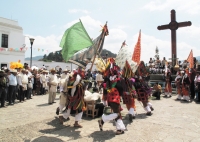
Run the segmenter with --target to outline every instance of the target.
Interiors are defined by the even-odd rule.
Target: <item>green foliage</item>
[[[46,62],[56,61],[57,62],[64,62],[64,60],[61,53],[63,51],[61,50],[59,51],[57,51],[53,53],[54,52],[49,53],[49,55],[44,54],[46,55],[44,55],[42,60]],[[101,57],[104,58],[106,58],[106,54],[107,54],[107,58],[112,57],[114,58],[118,55],[116,54],[115,54],[105,49],[103,49],[101,53]]]

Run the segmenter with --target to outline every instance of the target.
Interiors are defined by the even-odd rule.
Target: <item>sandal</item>
[[[103,127],[102,120],[98,120],[99,127],[100,131],[103,131]]]
[[[78,128],[82,128],[83,127],[79,124],[74,124],[74,127]]]
[[[133,117],[132,114],[129,114],[129,121],[132,122],[133,121]]]

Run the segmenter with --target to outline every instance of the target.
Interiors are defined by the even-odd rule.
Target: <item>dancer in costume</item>
[[[148,72],[145,66],[143,61],[141,61],[135,74],[136,74],[134,78],[135,78],[135,82],[134,85],[137,93],[137,97],[138,101],[142,102],[144,108],[147,113],[146,114],[146,115],[151,116],[152,112],[150,112],[154,110],[154,107],[153,109],[152,105],[149,100],[149,98],[151,94],[152,90],[148,85],[146,81],[145,76],[147,76]]]
[[[182,79],[182,87],[183,99],[184,101],[188,101],[189,103],[190,99],[189,94],[189,89],[190,83],[188,75],[189,74],[188,67],[187,69],[186,67],[185,72]]]
[[[181,100],[182,98],[182,86],[181,88],[182,84],[181,85],[182,81],[182,76],[181,72],[183,71],[179,71],[178,74],[175,79],[177,91],[178,95],[177,100]]]
[[[122,80],[123,92],[122,99],[123,97],[123,103],[126,104],[127,109],[128,109],[129,120],[131,123],[133,119],[135,119],[136,106],[135,105],[135,98],[137,98],[137,94],[134,86],[135,79],[134,78],[128,79],[126,78]]]
[[[147,112],[146,115],[151,116],[152,112],[150,112],[154,110],[154,109],[152,105],[149,100],[149,98],[151,94],[151,89],[142,78],[140,75],[139,78],[136,76],[135,77],[135,81],[134,85],[138,96],[138,101],[141,101],[146,112]]]
[[[80,68],[78,72],[74,72],[72,76],[69,77],[68,85],[68,91],[67,91],[69,99],[69,102],[66,107],[67,109],[63,114],[63,116],[59,116],[60,122],[62,123],[66,120],[67,120],[70,115],[71,114],[75,114],[75,120],[74,127],[77,127],[82,128],[82,126],[78,123],[81,119],[83,114],[83,110],[85,106],[84,101],[84,85],[81,81],[82,75],[84,75],[80,72]]]
[[[168,94],[170,98],[172,94],[172,88],[171,84],[172,80],[171,73],[169,72],[168,71],[165,79],[166,80],[165,87],[165,97],[168,97]]]
[[[105,112],[102,116],[102,119],[98,121],[100,130],[102,131],[103,130],[103,126],[105,122],[109,122],[111,120],[115,120],[116,124],[116,130],[117,128],[116,135],[118,135],[123,134],[125,129],[126,129],[124,124],[122,120],[120,110],[121,110],[120,101],[120,96],[119,92],[122,92],[116,88],[117,84],[120,79],[118,75],[117,69],[118,67],[112,62],[111,66],[113,70],[112,69],[112,73],[109,76],[105,77],[104,84],[104,89],[103,93],[104,97],[103,97],[105,102],[106,100],[111,109],[112,109],[113,113],[106,115]],[[107,72],[106,70],[105,72]]]

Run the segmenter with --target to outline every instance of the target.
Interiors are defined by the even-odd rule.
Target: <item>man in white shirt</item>
[[[12,73],[8,76],[9,80],[8,96],[9,105],[14,105],[16,94],[17,79],[16,77],[17,73],[17,70],[13,69],[9,72]]]
[[[45,89],[47,85],[46,78],[46,72],[47,71],[43,70],[41,75],[40,76],[40,82],[42,86],[41,87],[41,94],[44,95],[45,93]]]
[[[97,86],[98,90],[104,80],[102,76],[102,73],[100,72],[98,72],[96,76],[96,77]]]
[[[51,73],[49,76],[48,87],[49,85],[49,96],[48,103],[50,104],[54,103],[54,101],[56,97],[57,87],[58,83],[58,79],[56,73],[55,75],[56,72],[54,68],[53,70],[52,68]]]

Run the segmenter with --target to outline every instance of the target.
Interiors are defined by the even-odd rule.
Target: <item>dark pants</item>
[[[95,109],[99,109],[98,114],[98,116],[102,116],[103,115],[104,105],[101,103],[95,105]]]
[[[192,81],[190,85],[191,98],[192,99],[194,99],[195,95],[195,92],[194,87],[195,89],[194,85],[194,81]]]
[[[30,99],[31,97],[32,88],[27,88],[27,99]]]
[[[9,104],[14,103],[15,102],[16,94],[16,86],[9,85],[8,90],[8,100]]]
[[[22,91],[22,86],[19,86],[18,91],[18,98],[20,102],[23,100],[24,100],[23,89]]]
[[[200,91],[198,91],[198,97],[197,101],[200,102]]]
[[[41,95],[44,95],[45,93],[45,87],[44,89],[42,85],[41,88]]]
[[[1,107],[4,107],[6,94],[6,88],[0,87],[0,95],[1,99],[0,97],[1,103]]]
[[[151,95],[157,98],[155,99],[160,99],[161,92],[156,91],[157,92],[155,92]]]

